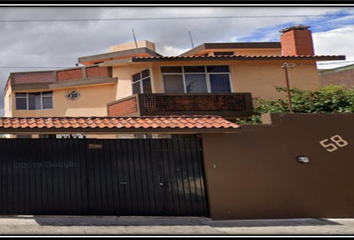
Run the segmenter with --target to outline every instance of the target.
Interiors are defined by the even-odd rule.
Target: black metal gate
[[[201,147],[199,139],[123,139],[111,140],[83,139],[0,139],[0,214],[63,215],[119,215],[164,216],[208,216],[207,208]]]

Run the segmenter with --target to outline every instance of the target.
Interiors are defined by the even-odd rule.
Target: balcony
[[[227,118],[250,117],[253,113],[252,99],[250,93],[238,93],[216,94],[212,93],[198,94],[136,94],[123,99],[108,103],[108,115],[113,117],[122,116],[153,116],[176,115],[217,115]]]

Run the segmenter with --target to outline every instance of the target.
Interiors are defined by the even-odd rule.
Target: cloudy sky
[[[7,7],[0,7],[0,86],[2,90],[10,72],[44,70],[36,67],[56,68],[61,67],[74,67],[78,57],[83,56],[108,52],[110,46],[132,41],[132,27],[136,34],[137,40],[145,39],[156,43],[157,51],[165,55],[176,55],[191,48],[188,32],[192,32],[195,46],[207,42],[279,41],[279,30],[294,24],[310,25],[313,33],[316,54],[346,54],[348,62],[334,65],[330,64],[319,65],[320,68],[332,68],[354,63],[354,8],[312,7],[284,7],[270,8],[254,7],[250,8],[240,7],[168,7],[125,7],[67,7],[63,8]],[[131,20],[109,21],[90,21],[26,22],[3,22],[2,20],[92,19],[108,19],[110,18],[127,18]],[[211,17],[214,16],[258,16],[257,18],[194,19],[132,20],[137,18],[160,18]],[[0,116],[3,112],[3,94],[0,90]],[[265,18],[259,16],[277,16]],[[301,15],[301,17],[292,17],[295,15]],[[325,15],[320,17],[312,15]]]

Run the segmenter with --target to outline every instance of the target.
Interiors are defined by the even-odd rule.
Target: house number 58
[[[348,144],[348,142],[343,139],[340,135],[335,135],[329,138],[330,139],[325,139],[319,142],[328,152],[332,152],[337,150],[338,148],[347,146]]]

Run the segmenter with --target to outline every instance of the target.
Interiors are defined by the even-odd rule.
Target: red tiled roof
[[[253,56],[247,55],[219,55],[215,56],[162,56],[140,57],[133,57],[131,61],[136,62],[147,60],[177,60],[182,59],[180,60],[191,59],[216,59],[214,60],[223,59],[229,59],[244,60],[255,59],[253,60],[262,59],[267,59],[271,60],[282,59],[307,59],[340,60],[344,60],[346,56],[342,55],[292,55],[288,56],[278,55],[257,55]]]
[[[40,118],[19,118],[15,117],[9,118],[0,118],[0,129],[32,129],[36,128],[47,129],[66,129],[70,128],[83,129],[141,129],[203,129],[219,128],[232,129],[239,128],[239,125],[226,120],[222,117],[216,116],[160,116],[158,117],[62,117]]]

